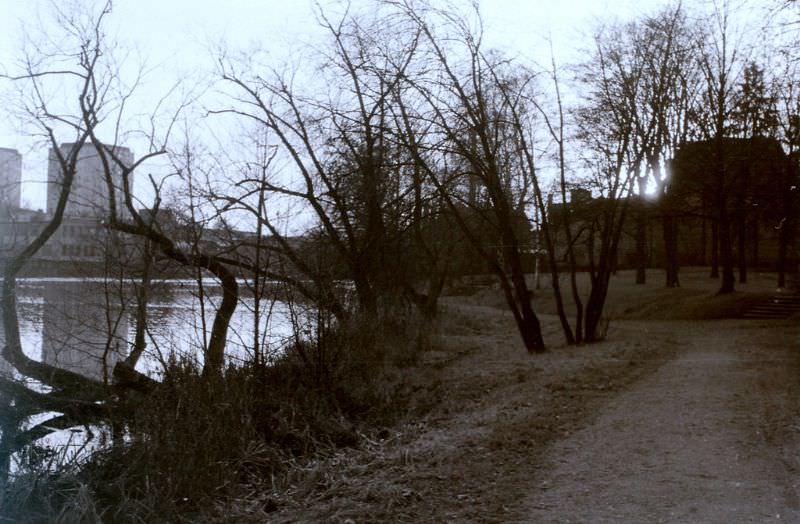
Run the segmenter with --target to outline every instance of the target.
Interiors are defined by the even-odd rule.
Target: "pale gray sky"
[[[323,34],[314,19],[314,3],[304,0],[115,0],[111,23],[112,31],[126,47],[135,48],[150,65],[160,68],[159,78],[166,84],[181,75],[211,69],[209,48],[212,42],[224,40],[230,49],[245,48],[257,43],[279,56],[285,56],[300,41],[314,41]],[[627,19],[669,3],[668,0],[481,0],[481,8],[485,22],[487,43],[511,53],[546,62],[550,53],[544,38],[552,34],[556,55],[562,63],[573,59],[575,50],[586,45],[584,37],[599,20]],[[19,54],[20,23],[35,24],[36,13],[48,9],[51,0],[0,0],[0,68],[9,66]],[[15,147],[24,154],[23,179],[31,181],[44,179],[46,167],[44,152],[31,151],[31,140],[17,134],[9,119],[0,116],[0,147]],[[34,183],[23,186],[23,199],[35,207],[43,206],[41,191]],[[341,6],[341,2],[323,1],[324,6]],[[684,0],[684,5],[699,4],[701,0]],[[358,0],[367,5],[370,0]],[[0,83],[0,90],[7,86]]]

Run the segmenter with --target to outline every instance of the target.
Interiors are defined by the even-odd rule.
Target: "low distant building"
[[[800,179],[797,172],[798,158],[790,159],[775,139],[757,137],[750,139],[726,138],[721,149],[724,188],[717,187],[719,174],[713,174],[715,149],[711,141],[689,142],[682,145],[668,164],[667,202],[632,195],[629,200],[625,222],[615,259],[619,269],[635,268],[638,256],[636,242],[637,218],[642,210],[646,218],[646,257],[648,267],[663,267],[665,263],[664,230],[662,220],[665,212],[674,219],[676,252],[679,266],[709,265],[719,245],[714,199],[724,194],[728,208],[734,255],[738,260],[740,251],[748,267],[773,271],[777,269],[779,256],[779,238],[782,227],[795,229],[800,212],[796,211],[794,217],[787,216],[787,210],[797,209],[800,202]],[[566,264],[567,241],[563,223],[565,209],[569,211],[574,252],[579,269],[586,269],[591,263],[590,252],[593,224],[604,212],[605,206],[614,204],[602,198],[595,198],[586,189],[576,189],[571,192],[568,205],[558,202],[549,204],[548,214],[559,264]],[[788,269],[797,268],[800,258],[796,233],[792,230],[787,261]]]
[[[798,254],[795,236],[798,200],[798,183],[797,158],[789,158],[777,140],[765,137],[725,138],[718,149],[712,140],[689,142],[679,147],[670,166],[671,178],[668,188],[672,212],[678,217],[678,234],[676,238],[681,265],[709,263],[718,242],[717,217],[721,198],[726,206],[735,257],[740,260],[745,259],[748,266],[773,270],[777,268],[781,228],[790,228],[788,258],[789,267],[797,267]]]
[[[106,229],[98,219],[90,217],[65,217],[61,225],[36,255],[37,260],[68,260],[101,261],[106,234]],[[0,258],[6,258],[17,253],[26,246],[43,231],[50,218],[45,212],[20,209],[14,213],[0,216]]]
[[[566,266],[568,262],[568,240],[564,226],[565,220],[564,213],[569,211],[571,245],[577,268],[586,271],[592,264],[592,260],[599,258],[600,233],[598,220],[602,220],[609,206],[624,206],[624,200],[612,201],[602,197],[595,198],[589,190],[580,187],[571,189],[567,203],[549,201],[547,214],[550,228],[550,233],[554,243],[557,264]],[[620,236],[614,260],[618,267],[632,267],[635,263],[635,224],[633,219],[635,211],[639,206],[647,206],[650,210],[656,207],[655,202],[641,199],[635,196],[627,202],[626,221]],[[648,245],[648,255],[652,257],[653,245]]]

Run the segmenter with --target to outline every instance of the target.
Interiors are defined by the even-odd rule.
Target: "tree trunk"
[[[540,323],[530,304],[529,299],[521,303],[522,317],[522,322],[518,324],[518,328],[523,339],[526,349],[530,353],[540,353],[545,352],[546,348],[542,335]]]
[[[734,266],[732,249],[731,228],[725,203],[723,202],[720,207],[719,212],[719,229],[718,233],[719,239],[719,256],[722,269],[722,282],[717,294],[725,294],[735,292],[735,278],[733,266]]]
[[[648,264],[647,249],[647,232],[646,232],[648,216],[648,211],[645,199],[646,179],[638,178],[639,192],[639,198],[637,204],[636,233],[636,277],[635,284],[641,285],[646,283],[646,269]]]
[[[568,345],[572,345],[576,343],[576,334],[574,334],[566,314],[563,302],[563,297],[561,291],[556,256],[556,247],[553,238],[548,215],[548,209],[546,208],[537,182],[535,189],[536,201],[541,219],[540,223],[542,236],[544,237],[548,260],[548,265],[550,270],[551,284],[556,304],[556,308],[563,334]],[[564,217],[568,249],[571,249],[570,241],[571,235],[567,214],[569,210],[565,201],[562,207],[562,211],[565,215]],[[577,341],[580,342],[580,324],[578,324],[576,329],[578,330],[577,337]],[[552,207],[552,200],[548,200],[550,207]],[[574,254],[571,260],[574,261]]]
[[[607,296],[609,283],[618,250],[628,208],[629,201],[625,199],[621,210],[617,216],[616,205],[619,201],[613,204],[604,214],[605,219],[601,230],[598,263],[595,270],[594,263],[591,278],[591,292],[586,306],[584,338],[588,342],[595,342],[605,338],[608,325],[603,325],[603,310]]]
[[[777,284],[778,288],[785,288],[786,284],[786,267],[788,244],[788,237],[786,223],[785,220],[779,232],[779,240],[778,263],[778,282]]]
[[[706,254],[707,252],[707,245],[708,241],[707,236],[707,221],[705,216],[706,210],[704,205],[702,212],[701,223],[701,244],[700,259],[699,261],[701,266],[705,266],[707,258]]]
[[[797,175],[796,168],[792,160],[793,157],[791,149],[790,153],[787,157],[787,163],[784,173],[785,181],[781,192],[782,194],[783,216],[778,226],[779,230],[778,273],[778,288],[786,288],[786,281],[788,246],[793,236],[794,230],[795,206],[797,190]]]
[[[677,237],[677,221],[669,204],[665,204],[662,208],[662,224],[664,241],[665,271],[665,283],[666,287],[679,287],[679,267]]]
[[[425,304],[422,311],[424,316],[429,319],[432,319],[436,317],[438,312],[438,301],[444,288],[445,283],[447,276],[446,272],[439,270],[437,275],[431,275],[428,280],[427,295]]]
[[[419,293],[409,284],[405,285],[404,293],[415,306],[425,320],[431,320],[435,319],[438,313],[438,302],[444,287],[447,277],[446,272],[434,265],[427,277],[426,284],[426,288],[424,293]]]
[[[576,340],[566,314],[563,303],[563,299],[560,286],[559,275],[555,253],[555,247],[547,220],[542,218],[542,229],[544,234],[546,245],[551,279],[551,284],[556,304],[557,313],[567,345],[571,345],[575,344]]]
[[[513,276],[511,285],[502,270],[501,266],[496,266],[495,269],[508,306],[514,317],[517,327],[526,349],[529,354],[546,352],[539,321],[530,305],[530,296],[523,279],[522,287],[526,290],[521,292],[517,283]]]
[[[202,253],[187,254],[176,246],[175,242],[147,224],[136,214],[136,224],[130,224],[118,221],[114,216],[108,226],[115,230],[139,236],[153,241],[162,253],[169,258],[185,266],[209,271],[219,280],[223,293],[222,300],[213,320],[211,335],[203,370],[203,376],[222,374],[224,364],[224,354],[230,322],[237,306],[239,293],[235,275],[229,268],[222,263],[220,258]]]
[[[222,300],[214,318],[208,349],[207,360],[204,365],[203,375],[213,374],[218,375],[223,371],[225,349],[230,322],[238,302],[238,285],[233,273],[220,265],[216,265],[211,270],[220,281],[223,293]]]
[[[746,245],[746,220],[743,210],[737,218],[736,222],[737,230],[737,253],[739,277],[739,283],[743,284],[747,282],[747,261],[746,256],[747,252]]]
[[[586,305],[585,320],[585,340],[590,343],[599,341],[604,338],[605,333],[600,331],[601,328],[606,329],[601,324],[603,307],[605,302],[608,286],[608,280],[606,276],[602,274],[606,271],[601,271],[601,275],[593,283],[589,298]]]
[[[757,271],[760,263],[759,257],[760,241],[760,235],[759,231],[760,225],[759,217],[756,214],[751,222],[752,249],[751,256],[751,267]]]
[[[11,461],[10,460],[13,453],[13,448],[10,444],[14,441],[17,428],[16,420],[11,419],[15,417],[3,416],[0,420],[0,490],[5,490],[10,472]],[[0,401],[5,413],[10,413],[11,409],[11,401],[4,396]]]
[[[369,315],[373,315],[377,313],[377,309],[378,307],[376,295],[372,285],[366,277],[365,275],[366,271],[357,271],[355,273],[356,277],[353,282],[355,289],[358,302],[359,310]]]
[[[510,237],[503,240],[509,245],[505,251],[505,257],[510,269],[515,298],[518,303],[521,315],[518,319],[518,328],[528,353],[540,353],[546,350],[541,331],[540,323],[531,306],[531,294],[528,288],[515,239]]]
[[[134,344],[130,354],[125,360],[125,364],[134,369],[146,348],[147,310],[149,302],[150,280],[151,267],[154,259],[153,246],[151,240],[143,238],[142,259],[143,263],[141,280],[135,286],[136,307],[135,316],[135,327]]]
[[[719,226],[716,220],[712,220],[711,228],[712,230],[711,253],[711,263],[710,278],[714,279],[719,278]]]
[[[780,225],[779,234],[778,267],[778,288],[786,288],[786,274],[788,270],[788,250],[794,231],[794,219],[792,210],[787,209],[784,217]]]
[[[571,288],[573,300],[576,306],[576,318],[575,331],[571,328],[564,309],[560,286],[556,257],[556,249],[550,228],[549,215],[549,210],[553,208],[551,194],[548,199],[548,205],[546,208],[537,182],[535,188],[538,203],[540,210],[542,228],[545,238],[551,277],[551,284],[556,302],[558,315],[567,344],[582,343],[582,308],[580,298],[577,293],[576,276],[576,266],[571,225],[569,217],[572,203],[566,203],[566,185],[564,179],[564,172],[562,163],[561,178],[561,193],[562,197],[561,222],[564,228],[567,250],[567,256],[569,264]]]

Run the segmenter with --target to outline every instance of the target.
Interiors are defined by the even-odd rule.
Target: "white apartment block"
[[[21,195],[21,180],[22,158],[19,152],[15,149],[4,148],[0,147],[0,209],[15,209],[20,207]]]
[[[107,214],[110,208],[106,169],[93,143],[87,143],[79,150],[75,176],[65,212],[65,216],[101,217]],[[63,173],[55,150],[51,149],[48,162],[47,209],[48,214],[52,214],[56,208],[62,188]],[[122,174],[121,169],[109,158],[109,167],[119,216],[127,216],[124,205]],[[133,154],[128,148],[116,145],[113,149],[114,154],[120,158],[125,165],[133,165]],[[62,157],[67,159],[76,144],[70,143],[63,143],[59,147]]]

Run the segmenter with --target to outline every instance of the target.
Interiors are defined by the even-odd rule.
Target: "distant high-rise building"
[[[21,180],[22,158],[19,152],[14,149],[4,148],[0,148],[0,208],[18,208],[20,205],[21,195],[20,191],[21,187]]]
[[[76,171],[65,212],[66,216],[86,216],[99,217],[107,214],[110,208],[106,169],[93,143],[87,143],[79,150]],[[47,213],[53,214],[55,210],[62,190],[63,173],[55,150],[51,149],[48,164]],[[126,215],[124,203],[122,172],[118,165],[112,161],[109,154],[109,167],[118,213],[122,216]],[[115,146],[110,150],[126,165],[133,165],[133,154],[127,147]],[[64,143],[59,148],[62,156],[67,159],[75,144]]]

